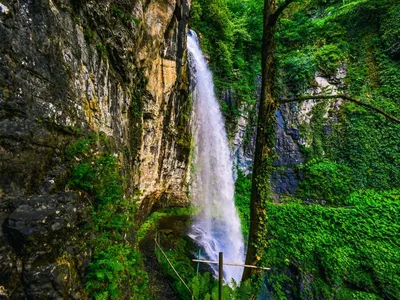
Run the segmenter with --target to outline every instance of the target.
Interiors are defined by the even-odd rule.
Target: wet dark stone
[[[299,174],[294,170],[297,165],[304,163],[304,157],[300,150],[299,145],[300,133],[297,128],[287,128],[284,116],[280,109],[276,113],[277,118],[276,135],[276,144],[275,149],[277,156],[273,164],[276,167],[282,167],[284,168],[274,172],[271,177],[271,184],[275,194],[279,197],[280,195],[291,194],[295,193],[300,180]]]
[[[290,168],[288,168],[281,171],[274,172],[272,176],[271,177],[271,183],[273,187],[276,194],[294,194],[296,191],[298,184],[300,176],[299,175],[296,171]]]
[[[0,221],[2,225],[0,236],[0,286],[6,286],[9,297],[13,299],[57,299],[63,296],[82,295],[83,286],[82,275],[90,255],[79,256],[83,244],[75,241],[79,238],[80,229],[89,217],[88,205],[76,194],[71,192],[27,197],[5,198],[0,198]],[[58,250],[65,246],[63,252]],[[75,257],[73,261],[68,257]]]

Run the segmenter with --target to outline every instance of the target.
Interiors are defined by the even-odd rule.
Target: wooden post
[[[219,300],[222,300],[222,295],[223,277],[223,252],[219,252]]]
[[[197,265],[196,276],[198,276],[199,270],[200,261],[199,263],[198,261]],[[199,247],[198,254],[198,260],[200,260],[201,249]]]

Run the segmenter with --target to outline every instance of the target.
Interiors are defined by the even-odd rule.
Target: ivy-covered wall
[[[281,20],[277,34],[278,50],[278,60],[281,71],[279,79],[281,97],[312,93],[316,74],[325,78],[337,87],[336,92],[342,92],[379,107],[394,115],[399,113],[399,102],[400,64],[395,53],[396,46],[392,36],[397,34],[394,13],[399,10],[398,4],[381,1],[371,1],[353,2],[346,5],[339,1],[332,1],[328,3],[310,2],[305,5],[295,3]],[[324,108],[327,104],[320,103],[312,107],[309,124],[300,121],[296,126],[304,141],[300,143],[307,161],[324,158],[336,163],[342,164],[350,168],[351,186],[353,190],[360,188],[389,189],[400,185],[400,168],[399,133],[398,126],[386,119],[352,103],[340,103],[340,109]],[[330,90],[319,92],[329,94]],[[338,74],[340,68],[344,76]],[[297,109],[293,105],[290,110]],[[294,120],[287,120],[289,124]]]

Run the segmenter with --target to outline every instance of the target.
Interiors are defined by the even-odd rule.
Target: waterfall
[[[189,236],[204,250],[202,258],[210,260],[217,261],[219,252],[224,252],[224,262],[244,264],[244,244],[239,217],[234,204],[234,183],[232,165],[224,123],[218,102],[215,95],[212,74],[201,51],[197,35],[194,31],[190,31],[188,37],[188,45],[189,57],[194,85],[193,98],[194,122],[193,126],[194,140],[194,156],[193,177],[191,191],[194,205],[201,207],[201,212],[193,218]],[[224,266],[224,281],[229,284],[233,278],[239,284],[243,271],[241,267]],[[214,277],[218,275],[218,265],[210,265],[214,273]]]

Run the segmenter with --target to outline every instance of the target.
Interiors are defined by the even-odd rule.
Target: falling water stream
[[[218,261],[219,252],[223,252],[225,262],[244,264],[244,244],[239,217],[234,204],[234,182],[232,170],[232,163],[224,123],[218,102],[215,95],[212,75],[201,51],[197,35],[194,31],[190,31],[188,37],[188,48],[194,86],[193,96],[194,104],[194,120],[193,129],[195,146],[194,151],[193,183],[191,190],[194,205],[201,207],[201,212],[193,219],[189,234],[203,250],[202,259]],[[240,267],[224,266],[224,281],[230,284],[232,279],[239,283],[244,270]],[[218,276],[218,265],[210,265],[214,272],[214,276]]]

